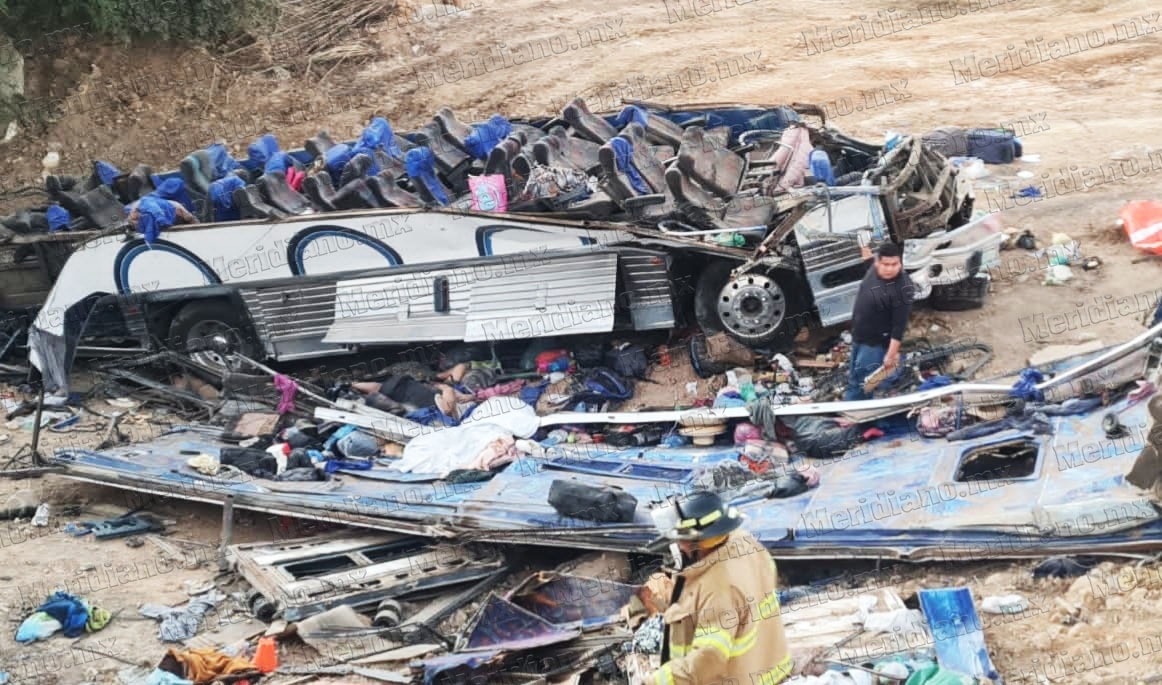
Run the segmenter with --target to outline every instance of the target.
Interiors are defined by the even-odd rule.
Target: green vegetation
[[[0,28],[17,41],[23,54],[53,52],[54,35],[62,37],[67,34],[126,42],[142,39],[216,44],[245,31],[256,35],[269,27],[277,12],[277,0],[52,0],[0,0]]]

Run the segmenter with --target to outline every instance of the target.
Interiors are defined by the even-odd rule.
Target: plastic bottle
[[[32,519],[33,526],[44,527],[48,525],[49,521],[49,505],[46,503],[42,503],[37,509]]]
[[[821,148],[815,148],[810,155],[810,165],[811,175],[815,177],[818,181],[825,183],[829,186],[835,186],[836,182],[831,163],[826,151]]]

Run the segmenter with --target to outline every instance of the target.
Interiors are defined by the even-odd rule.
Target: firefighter
[[[651,547],[677,542],[682,559],[668,606],[663,613],[664,631],[661,667],[646,676],[646,685],[774,685],[788,678],[793,666],[780,613],[776,584],[777,572],[773,559],[757,539],[741,527],[744,517],[733,507],[727,507],[715,493],[700,490],[674,501],[678,521]],[[648,607],[662,604],[645,589],[642,601]]]

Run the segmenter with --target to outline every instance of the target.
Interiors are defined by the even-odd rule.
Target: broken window
[[[1030,438],[1021,438],[969,449],[964,453],[957,468],[954,480],[960,482],[1029,478],[1036,473],[1041,454],[1041,446],[1037,440]]]

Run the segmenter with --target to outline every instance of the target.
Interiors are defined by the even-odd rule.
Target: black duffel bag
[[[637,499],[622,489],[611,486],[594,486],[571,480],[554,480],[551,485],[548,501],[561,516],[605,523],[629,523],[633,521],[637,503]]]

